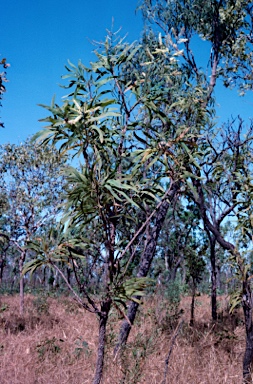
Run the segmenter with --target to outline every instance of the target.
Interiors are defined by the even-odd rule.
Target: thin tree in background
[[[60,210],[61,194],[63,191],[63,180],[60,173],[64,166],[65,158],[60,158],[57,151],[49,147],[42,149],[27,140],[24,144],[16,145],[7,144],[0,147],[0,176],[1,184],[0,189],[1,195],[5,196],[6,202],[6,206],[2,217],[0,231],[1,237],[7,239],[10,252],[13,248],[19,253],[20,293],[20,314],[23,315],[24,311],[24,278],[22,275],[23,266],[29,252],[27,248],[28,243],[45,228],[52,221],[56,226],[57,216]],[[15,264],[15,260],[10,260],[10,264]]]

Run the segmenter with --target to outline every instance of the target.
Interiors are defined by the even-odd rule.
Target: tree
[[[205,4],[201,1],[174,1],[168,2],[161,0],[154,1],[144,0],[140,7],[148,24],[155,24],[162,33],[160,39],[164,39],[174,52],[180,57],[180,66],[188,75],[188,80],[194,88],[199,82],[207,91],[206,98],[201,102],[207,107],[212,107],[212,96],[217,80],[222,79],[225,87],[238,86],[241,94],[252,87],[252,4],[248,1],[211,1]],[[251,311],[251,296],[249,283],[244,262],[234,245],[226,241],[219,227],[223,215],[220,216],[215,225],[210,218],[205,198],[206,189],[201,180],[203,175],[202,168],[205,163],[202,150],[207,153],[211,143],[212,150],[212,141],[208,140],[208,131],[213,126],[209,124],[202,125],[202,132],[203,136],[195,137],[193,141],[196,145],[195,150],[188,154],[197,160],[198,166],[192,161],[186,170],[193,175],[191,182],[187,181],[188,187],[194,191],[203,221],[209,235],[212,248],[213,272],[213,288],[215,288],[215,243],[217,240],[223,248],[230,251],[234,256],[241,274],[244,295],[247,300],[242,302],[245,310],[247,341],[243,370],[245,378],[249,376],[252,345],[251,330],[252,326]],[[194,46],[193,41],[197,38],[206,41],[206,45],[210,52],[207,56],[207,71],[203,70],[198,64],[198,57],[194,52]],[[215,316],[215,301],[213,301],[214,314]],[[213,297],[215,300],[215,289],[213,289]],[[249,182],[245,183],[249,189]],[[216,177],[212,182],[216,183]],[[235,196],[239,198],[240,193]]]
[[[123,304],[123,298],[132,299],[127,313],[128,323],[131,328],[139,304],[139,300],[156,248],[157,242],[168,208],[179,191],[185,177],[184,161],[188,156],[187,147],[188,139],[198,133],[203,112],[199,101],[202,96],[201,90],[193,91],[185,83],[183,74],[178,71],[178,66],[167,47],[152,37],[144,37],[142,44],[136,43],[129,45],[121,40],[115,41],[115,34],[110,34],[106,41],[96,53],[98,59],[88,68],[81,63],[76,67],[72,64],[68,67],[70,81],[67,87],[74,88],[62,107],[52,103],[51,107],[45,107],[53,114],[45,119],[50,124],[36,137],[45,144],[51,142],[60,146],[60,153],[68,152],[81,157],[81,169],[69,168],[66,173],[70,187],[66,204],[66,223],[83,232],[90,222],[96,232],[101,231],[100,256],[93,265],[101,264],[102,274],[100,290],[103,294],[98,302],[90,296],[85,285],[81,286],[81,296],[78,300],[86,309],[99,315],[99,339],[97,363],[94,383],[100,383],[102,375],[106,326],[111,305]],[[131,247],[136,245],[143,235],[144,240],[136,279],[130,279],[127,273],[129,267],[136,255],[134,250],[130,253]],[[33,270],[41,265],[41,261],[29,264],[25,270]],[[124,226],[131,228],[131,239],[124,237]],[[199,123],[190,128],[187,124],[194,121],[198,118]],[[44,255],[44,262],[52,264],[48,257]],[[67,244],[75,244],[77,239],[72,238]],[[194,110],[192,103],[194,97],[197,102]],[[135,217],[141,218],[142,222],[136,223]],[[82,242],[89,246],[90,238]],[[189,121],[185,121],[186,114]]]
[[[149,23],[157,25],[163,32],[169,44],[173,46],[178,55],[182,57],[184,65],[191,79],[202,77],[206,79],[206,85],[211,96],[218,78],[223,78],[225,87],[239,86],[242,93],[249,89],[252,89],[252,16],[252,5],[250,1],[246,0],[235,1],[233,0],[222,0],[220,1],[212,0],[205,4],[200,0],[177,0],[172,2],[168,2],[164,0],[142,0],[140,7],[144,17]],[[210,71],[210,81],[198,64],[199,57],[194,52],[193,43],[196,36],[204,41],[208,42],[210,55],[207,55],[207,61]]]
[[[193,246],[188,248],[188,252],[186,253],[187,271],[187,275],[186,280],[190,285],[192,293],[191,312],[190,325],[193,326],[194,324],[194,318],[195,302],[196,290],[198,285],[201,281],[202,280],[206,265],[203,259],[203,255],[198,253],[194,248],[196,248],[196,244],[192,244],[192,245]]]
[[[252,357],[253,324],[252,321],[252,296],[247,261],[243,256],[243,252],[237,245],[226,239],[223,231],[220,225],[223,220],[231,214],[238,218],[237,232],[243,227],[249,237],[251,208],[252,172],[251,166],[252,160],[252,125],[247,133],[242,134],[242,121],[237,128],[229,125],[227,131],[223,131],[223,140],[218,146],[212,145],[212,151],[208,150],[206,163],[208,166],[209,171],[202,175],[208,176],[208,180],[204,177],[200,177],[200,170],[190,166],[189,171],[196,175],[192,179],[193,198],[198,207],[203,220],[204,226],[211,239],[217,241],[221,246],[232,254],[232,258],[237,266],[238,276],[242,289],[236,293],[236,305],[241,301],[244,311],[246,330],[246,348],[243,366],[243,374],[246,381],[249,380]]]
[[[238,119],[238,127],[236,127],[237,121],[234,119],[233,121],[223,125],[221,129],[216,131],[210,130],[206,137],[207,141],[203,147],[203,154],[206,150],[206,156],[202,158],[198,170],[193,170],[193,166],[188,167],[189,172],[195,174],[191,182],[187,181],[190,188],[187,195],[199,206],[199,197],[193,185],[201,184],[203,191],[202,202],[205,206],[206,214],[213,227],[216,228],[216,232],[223,233],[222,229],[222,225],[229,216],[236,214],[238,207],[240,204],[239,193],[240,187],[238,181],[238,173],[242,172],[242,156],[249,157],[251,151],[249,142],[252,134],[252,126],[248,132],[245,141],[242,137],[243,123],[241,119]],[[215,322],[217,319],[217,301],[216,297],[217,283],[217,270],[216,266],[217,260],[216,252],[217,244],[217,236],[208,228],[204,221],[204,227],[209,239],[210,247],[211,276],[212,288],[211,292],[212,302],[212,317]],[[202,180],[198,183],[195,176],[201,177]],[[244,162],[244,166],[245,170],[250,166]]]
[[[162,226],[171,203],[178,194],[190,190],[194,193],[202,178],[201,170],[208,145],[207,132],[212,125],[213,109],[213,93],[218,77],[222,77],[226,86],[237,82],[242,89],[249,87],[251,73],[249,69],[251,56],[250,47],[251,18],[247,18],[250,10],[248,2],[212,1],[203,8],[203,2],[177,1],[170,2],[160,1],[143,1],[142,9],[146,19],[153,20],[162,28],[163,34],[145,32],[141,43],[127,44],[119,40],[115,43],[114,35],[110,34],[97,51],[97,60],[88,68],[79,63],[77,67],[71,64],[68,68],[70,81],[68,87],[74,89],[62,107],[54,104],[46,108],[52,113],[46,120],[50,126],[38,135],[45,144],[52,142],[60,145],[60,152],[71,152],[82,157],[81,171],[74,168],[68,170],[69,183],[75,188],[69,189],[66,220],[83,229],[88,221],[94,223],[94,227],[102,231],[101,256],[103,267],[103,295],[98,306],[84,288],[80,303],[89,310],[98,314],[100,323],[98,357],[94,383],[99,383],[102,375],[106,325],[110,309],[115,302],[115,294],[127,280],[126,271],[136,255],[128,251],[142,235],[144,240],[137,274],[139,281],[148,274],[156,249]],[[201,34],[211,47],[211,54],[207,60],[211,65],[206,72],[197,66],[191,45],[192,36]],[[119,344],[125,343],[135,317],[139,302],[132,298],[127,314],[129,320],[122,325]],[[127,221],[130,228],[135,214],[140,218],[139,211],[144,211],[143,223],[134,223],[133,228],[139,227],[125,248],[126,239],[121,228]],[[226,245],[217,234],[208,221],[208,228],[221,244]],[[246,66],[242,66],[245,54],[249,59]],[[199,210],[204,221],[203,211]],[[227,249],[234,250],[233,246]]]
[[[20,292],[20,313],[23,314],[24,308],[24,280],[21,275],[24,263],[29,252],[27,246],[30,241],[52,222],[56,223],[60,208],[60,204],[63,199],[60,194],[63,192],[63,179],[60,173],[64,166],[65,159],[59,157],[58,152],[48,146],[42,149],[28,140],[23,144],[18,145],[10,144],[0,146],[0,177],[1,183],[0,190],[2,196],[5,196],[6,206],[1,221],[1,238],[6,240],[10,251],[13,247],[19,254]],[[8,261],[13,264],[13,259]],[[5,253],[9,250],[5,247]]]
[[[182,268],[185,262],[185,255],[191,247],[192,245],[193,233],[196,233],[199,227],[200,221],[199,213],[194,205],[190,205],[184,206],[185,201],[181,196],[174,205],[168,212],[164,226],[159,238],[157,251],[156,262],[159,262],[156,268],[154,262],[154,269],[157,269],[155,274],[162,274],[166,270],[167,280],[175,281],[178,270]],[[195,244],[195,249],[206,246],[204,237],[202,236],[203,232],[200,230],[198,234],[199,244],[197,248]]]

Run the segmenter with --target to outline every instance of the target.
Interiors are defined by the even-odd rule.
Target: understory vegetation
[[[189,297],[183,297],[178,307],[172,306],[168,299],[155,296],[146,299],[138,314],[127,345],[115,359],[113,353],[117,339],[117,332],[120,326],[119,314],[115,310],[110,314],[106,343],[106,357],[102,383],[112,383],[110,384],[129,383],[165,383],[164,378],[167,357],[172,346],[172,352],[168,362],[167,383],[178,384],[192,383],[197,384],[203,383],[212,384],[214,376],[216,384],[237,384],[241,377],[241,362],[245,345],[243,318],[242,312],[238,311],[231,316],[228,312],[228,299],[224,296],[218,297],[219,319],[215,325],[210,320],[210,297],[201,294],[196,300],[196,323],[194,327],[189,326],[191,301]],[[97,325],[92,316],[68,297],[55,298],[50,295],[33,296],[28,294],[25,300],[26,311],[24,317],[20,317],[18,310],[18,296],[2,296],[0,308],[0,334],[1,340],[0,379],[2,384],[38,383],[43,384],[80,384],[92,382],[96,360],[97,334]],[[177,334],[174,344],[172,339]],[[183,323],[178,332],[182,320]]]

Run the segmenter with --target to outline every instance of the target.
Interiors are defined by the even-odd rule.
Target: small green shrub
[[[46,339],[44,340],[40,343],[36,345],[36,350],[38,354],[39,360],[44,360],[46,356],[51,357],[53,357],[57,355],[61,351],[61,347],[59,346],[58,342],[63,342],[65,341],[61,339],[57,340],[54,336],[52,339]]]
[[[172,331],[178,322],[179,319],[183,312],[183,310],[179,308],[180,306],[181,296],[185,287],[177,279],[174,281],[166,281],[161,284],[157,292],[155,302],[156,300],[156,305],[154,313],[155,318],[155,322],[159,328],[163,331]]]
[[[2,313],[8,310],[9,309],[9,305],[4,303],[3,302],[0,308],[0,313]]]
[[[158,335],[157,330],[154,328],[150,335],[139,332],[135,338],[134,342],[129,342],[123,349],[121,353],[121,363],[123,374],[123,376],[120,381],[120,384],[139,384],[143,374],[143,370],[146,359],[153,353],[155,342]]]
[[[90,356],[91,352],[91,351],[87,342],[80,337],[75,341],[76,348],[75,346],[74,354],[77,359],[78,359],[83,355]]]

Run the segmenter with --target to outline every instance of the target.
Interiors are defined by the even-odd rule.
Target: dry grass
[[[167,384],[237,384],[241,382],[242,361],[244,348],[244,329],[240,313],[232,317],[227,315],[225,299],[220,299],[220,310],[222,318],[214,327],[210,321],[210,300],[206,295],[197,298],[196,315],[196,323],[194,327],[189,327],[190,298],[183,298],[181,305],[184,311],[180,319],[169,316],[165,305],[154,299],[146,302],[136,320],[126,349],[119,354],[116,360],[113,359],[113,351],[120,322],[117,318],[116,313],[112,313],[109,324],[105,368],[103,384],[161,384],[164,378],[165,362],[177,324],[184,317],[184,322],[175,343],[168,367]],[[54,299],[43,299],[27,296],[25,301],[26,313],[22,320],[18,314],[18,297],[1,296],[0,301],[0,384],[77,384],[92,383],[92,379],[96,360],[96,349],[98,325],[95,316],[80,308],[68,298]]]

